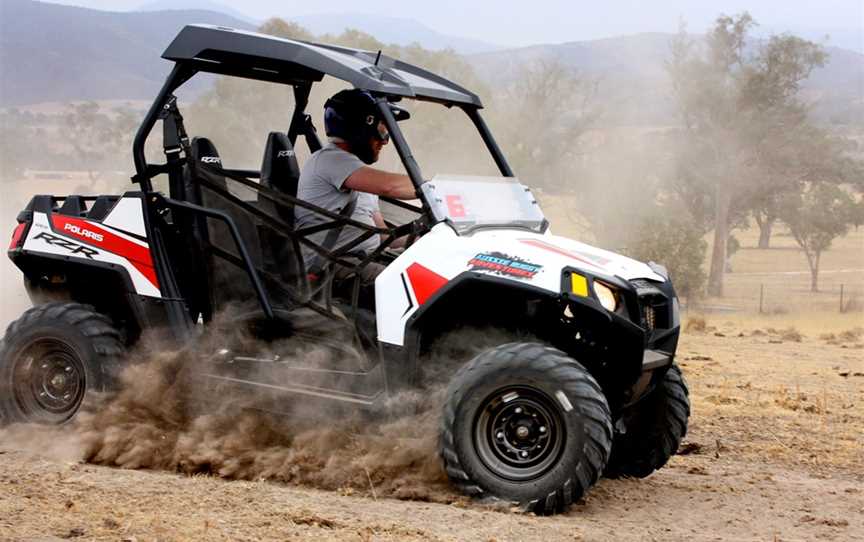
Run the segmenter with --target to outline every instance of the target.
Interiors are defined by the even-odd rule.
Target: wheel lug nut
[[[520,456],[524,458],[528,456],[528,452],[527,451],[523,451],[519,454],[522,455]]]
[[[546,428],[545,426],[540,426],[539,429],[540,433],[545,433],[547,429]]]
[[[70,373],[73,371],[72,367],[66,367],[65,370],[65,372]]]
[[[521,414],[522,413],[522,409],[521,407],[517,407],[514,412],[517,414]]]
[[[499,439],[503,439],[505,435],[504,434],[503,432],[498,432],[496,435],[497,438]]]

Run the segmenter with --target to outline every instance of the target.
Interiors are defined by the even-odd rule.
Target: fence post
[[[763,312],[764,289],[764,284],[760,284],[760,288],[759,307],[759,314],[762,314]]]
[[[844,284],[841,283],[840,290],[840,313],[844,313],[845,312],[844,303]]]

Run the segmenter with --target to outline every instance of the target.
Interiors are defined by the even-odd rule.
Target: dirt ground
[[[344,488],[329,492],[307,486],[258,481],[240,481],[151,470],[126,470],[65,459],[48,445],[23,446],[0,434],[0,540],[258,540],[263,539],[408,540],[864,540],[864,332],[860,315],[820,321],[810,328],[758,327],[748,320],[693,318],[682,341],[679,359],[691,389],[693,414],[685,443],[667,467],[644,480],[603,480],[566,515],[542,518],[482,506],[453,495],[438,502],[383,498],[374,484],[364,490],[346,480]]]

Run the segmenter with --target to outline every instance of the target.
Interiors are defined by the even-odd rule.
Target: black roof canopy
[[[482,107],[479,97],[461,86],[426,70],[375,52],[281,38],[252,32],[211,25],[187,25],[178,34],[162,55],[165,59],[188,64],[201,71],[289,84],[320,81],[325,74],[343,80],[358,88],[384,94],[417,99]]]

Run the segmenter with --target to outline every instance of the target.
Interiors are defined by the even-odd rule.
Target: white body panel
[[[82,244],[80,237],[66,234],[51,228],[48,217],[45,213],[35,212],[33,216],[33,221],[22,248],[28,252],[35,252],[56,255],[78,260],[114,264],[124,268],[128,273],[133,286],[138,294],[155,297],[161,297],[161,293],[158,287],[147,277],[128,259],[97,246]],[[144,242],[111,230],[112,234],[147,251],[149,257],[149,246]],[[86,221],[81,219],[74,220],[88,225],[95,231],[103,231],[108,230],[99,223]],[[63,240],[66,244],[59,244],[39,234],[46,234]],[[84,252],[71,247],[84,247]],[[140,205],[141,200],[134,200]],[[78,231],[90,232],[86,229]],[[101,237],[94,239],[101,241]]]
[[[599,277],[618,277],[625,280],[640,278],[663,282],[664,278],[655,272],[647,265],[624,256],[551,234],[538,234],[522,230],[498,229],[480,230],[471,235],[459,236],[446,224],[440,223],[417,241],[383,271],[376,279],[376,297],[378,337],[381,342],[402,346],[405,340],[404,333],[407,321],[431,295],[449,281],[466,271],[475,271],[533,286],[556,294],[560,292],[562,271],[566,267],[580,269]]]
[[[145,225],[143,215],[142,202],[140,198],[120,198],[102,222],[105,225],[143,237],[147,236],[146,235]]]

